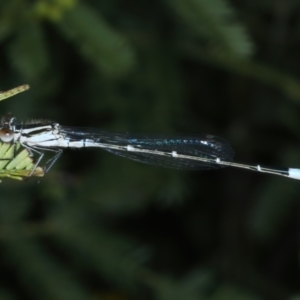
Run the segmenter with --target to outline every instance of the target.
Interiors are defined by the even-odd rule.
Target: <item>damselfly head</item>
[[[4,127],[0,129],[0,140],[5,143],[9,143],[9,142],[13,141],[14,137],[14,133],[11,129]]]
[[[8,115],[2,117],[1,119],[0,136],[0,140],[5,143],[9,143],[9,142],[13,141],[14,137],[15,121],[16,121],[15,117],[12,116],[8,114]]]

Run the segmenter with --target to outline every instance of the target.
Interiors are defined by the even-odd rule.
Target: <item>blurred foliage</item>
[[[245,28],[236,21],[235,20],[235,15],[231,6],[226,1],[220,0],[177,0],[173,1],[169,1],[170,8],[175,10],[179,16],[183,19],[196,36],[200,38],[205,38],[211,43],[211,47],[216,49],[213,51],[224,53],[228,55],[235,55],[243,57],[251,56],[254,47],[253,43],[246,32]]]
[[[208,133],[221,136],[230,141],[237,153],[237,161],[295,166],[300,163],[299,142],[300,58],[300,6],[298,1],[197,0],[137,1],[14,0],[0,1],[0,68],[1,90],[7,90],[24,83],[31,84],[31,90],[0,104],[4,113],[11,111],[19,119],[52,119],[64,125],[100,127],[108,130],[165,134],[192,133]],[[227,169],[209,172],[183,172],[161,169],[128,161],[94,149],[66,151],[40,184],[33,178],[24,183],[6,180],[0,185],[0,237],[1,265],[0,299],[158,299],[162,300],[193,299],[213,300],[230,299],[299,299],[299,182],[283,178],[239,170]]]

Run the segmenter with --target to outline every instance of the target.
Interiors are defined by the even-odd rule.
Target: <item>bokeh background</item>
[[[153,1],[103,0],[76,1],[72,0],[12,0],[0,2],[0,89],[6,90],[25,83],[30,84],[31,90],[1,103],[1,113],[11,112],[21,121],[33,119],[54,120],[64,125],[93,127],[113,131],[152,134],[213,134],[227,139],[236,151],[236,161],[294,167],[300,167],[300,2],[293,0],[260,1],[238,0],[157,0]],[[67,150],[43,180],[39,184],[35,178],[22,182],[5,179],[0,186],[0,299],[71,299],[116,300],[139,299],[179,300],[183,299],[216,300],[300,299],[299,244],[299,213],[300,181],[231,168],[210,171],[188,172],[158,168],[133,162],[96,149]]]

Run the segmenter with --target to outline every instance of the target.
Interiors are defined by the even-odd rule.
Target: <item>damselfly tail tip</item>
[[[293,168],[289,168],[288,171],[289,175],[287,176],[294,179],[300,180],[300,169]]]

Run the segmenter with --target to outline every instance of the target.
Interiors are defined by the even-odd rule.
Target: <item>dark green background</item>
[[[236,161],[295,167],[300,166],[300,81],[300,1],[274,1],[177,0],[145,1],[121,0],[103,1],[57,1],[1,0],[0,5],[0,89],[6,90],[24,83],[30,84],[30,91],[0,103],[2,114],[11,111],[20,121],[28,119],[50,119],[65,125],[94,127],[114,131],[154,134],[207,133],[223,137],[230,142],[236,153]],[[300,299],[299,246],[299,217],[300,181],[231,168],[214,171],[190,172],[162,169],[126,160],[96,149],[67,150],[43,180],[39,184],[34,177],[24,183],[5,179],[0,188],[0,299],[94,299],[98,300],[155,299],[165,300],[194,299],[213,300]]]

